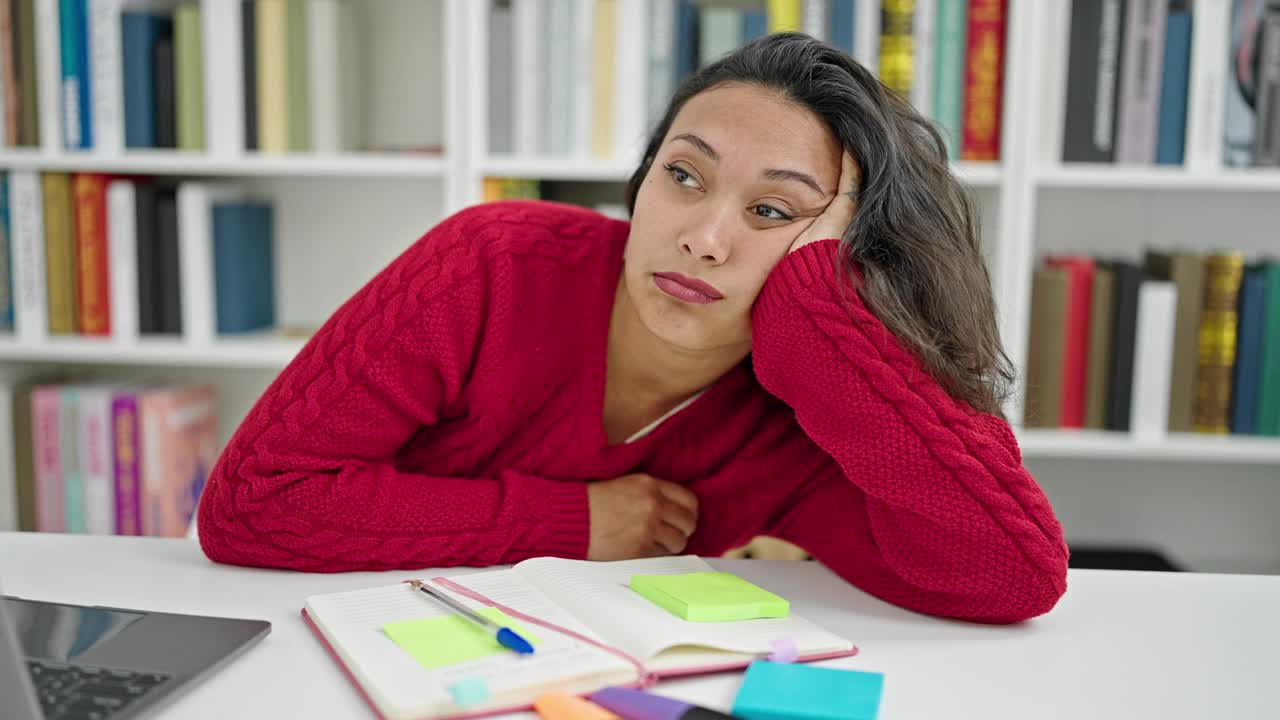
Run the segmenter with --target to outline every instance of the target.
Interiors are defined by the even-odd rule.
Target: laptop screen
[[[116,635],[145,614],[125,611],[5,598],[10,621],[17,633],[19,643],[25,655],[56,660],[73,660]]]

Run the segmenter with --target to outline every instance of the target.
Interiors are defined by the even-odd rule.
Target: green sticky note
[[[385,623],[383,631],[427,670],[503,653],[516,654],[499,644],[490,631],[459,615],[442,616]],[[514,631],[536,646],[540,641],[496,608],[482,608],[478,613]]]
[[[631,577],[629,588],[678,617],[695,622],[713,622],[786,617],[790,611],[788,601],[730,573],[720,572],[699,572],[694,573],[667,575],[636,575]]]

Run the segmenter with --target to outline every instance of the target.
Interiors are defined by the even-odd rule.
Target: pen
[[[495,638],[499,644],[521,654],[532,654],[534,650],[533,646],[526,640],[509,628],[502,626],[475,612],[458,601],[418,580],[409,580],[408,583],[421,592],[435,599],[464,617],[494,633]]]

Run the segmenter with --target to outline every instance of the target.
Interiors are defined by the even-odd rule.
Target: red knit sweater
[[[798,544],[857,587],[908,609],[984,622],[1013,622],[1047,612],[1064,592],[1068,550],[1050,505],[1026,469],[1007,423],[952,399],[857,299],[837,286],[836,239],[813,243],[785,257],[772,273],[754,306],[752,367],[739,366],[649,434],[631,443],[609,444],[602,426],[607,330],[629,225],[586,210],[548,203],[506,202],[463,210],[427,233],[342,306],[268,388],[234,435],[212,473],[199,508],[199,539],[208,557],[221,562],[325,572],[507,563],[538,555],[584,558],[590,534],[586,482],[640,472],[684,485],[699,497],[699,519],[686,552],[714,556],[764,533]]]

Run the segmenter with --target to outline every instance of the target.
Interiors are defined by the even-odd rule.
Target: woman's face
[[[840,169],[841,146],[826,124],[815,114],[754,85],[722,85],[691,98],[677,114],[637,194],[625,260],[626,293],[649,332],[687,351],[749,346],[751,338],[750,310],[771,270],[783,259],[792,244],[834,197]]]

